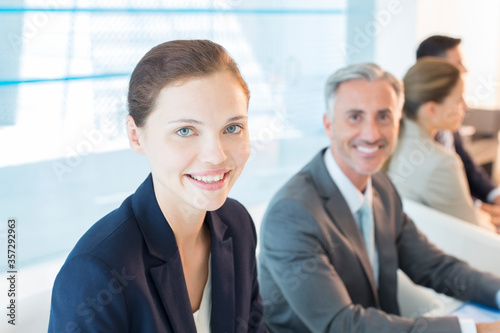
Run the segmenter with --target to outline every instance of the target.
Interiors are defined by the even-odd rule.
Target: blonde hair
[[[432,101],[440,104],[451,92],[461,78],[460,71],[458,67],[443,59],[432,57],[423,57],[417,61],[417,63],[410,68],[403,79],[405,90],[405,100],[403,108],[403,113],[407,118],[416,119],[418,110],[420,106],[428,102]]]

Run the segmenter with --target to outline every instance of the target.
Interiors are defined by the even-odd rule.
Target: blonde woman
[[[464,83],[459,68],[446,60],[430,57],[421,59],[409,69],[403,79],[405,90],[405,100],[403,110],[403,117],[397,146],[389,162],[387,171],[402,196],[448,214],[477,225],[481,225],[491,230],[495,229],[489,221],[489,215],[476,209],[470,193],[463,164],[456,152],[447,149],[442,145],[433,140],[439,130],[446,130],[457,131],[462,123],[467,106],[463,98]]]

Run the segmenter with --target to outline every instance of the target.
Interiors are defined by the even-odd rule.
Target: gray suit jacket
[[[273,198],[264,217],[260,232],[260,260],[259,279],[265,310],[266,325],[271,332],[413,332],[461,332],[457,318],[423,318],[416,320],[398,317],[399,309],[397,301],[397,272],[398,266],[415,282],[460,299],[477,301],[495,307],[495,293],[500,287],[500,279],[488,274],[482,274],[464,263],[443,253],[427,240],[403,211],[399,195],[385,174],[379,173],[373,176],[375,235],[380,262],[379,287],[376,287],[361,234],[345,201],[324,165],[323,150],[286,184]]]

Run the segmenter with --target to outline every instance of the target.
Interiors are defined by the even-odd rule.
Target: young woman
[[[492,230],[496,229],[489,223],[489,215],[485,213],[480,214],[475,207],[469,189],[462,161],[454,151],[435,141],[434,139],[439,130],[457,131],[462,123],[466,109],[466,105],[463,98],[464,85],[459,68],[445,60],[431,57],[421,59],[409,69],[403,79],[405,90],[405,100],[403,108],[403,117],[397,146],[388,165],[388,173],[403,197],[419,202],[438,210],[471,223],[481,225]]]
[[[125,200],[122,205],[99,221],[82,237],[68,257],[56,279],[53,290],[49,332],[264,332],[263,311],[257,282],[255,257],[256,235],[251,217],[242,205],[227,196],[249,157],[250,145],[247,123],[249,91],[234,61],[219,44],[201,40],[180,40],[160,44],[149,51],[140,61],[133,72],[129,83],[127,129],[131,150],[148,157],[152,172],[135,193]]]

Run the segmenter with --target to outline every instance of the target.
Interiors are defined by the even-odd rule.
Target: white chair
[[[428,238],[432,242],[445,252],[458,258],[478,269],[500,275],[500,266],[498,258],[500,251],[500,236],[489,231],[410,200],[403,200],[404,210],[412,219],[417,226]],[[463,303],[459,301],[437,293],[427,288],[415,285],[405,274],[398,271],[398,299],[403,316],[413,318],[424,315],[447,315]]]

